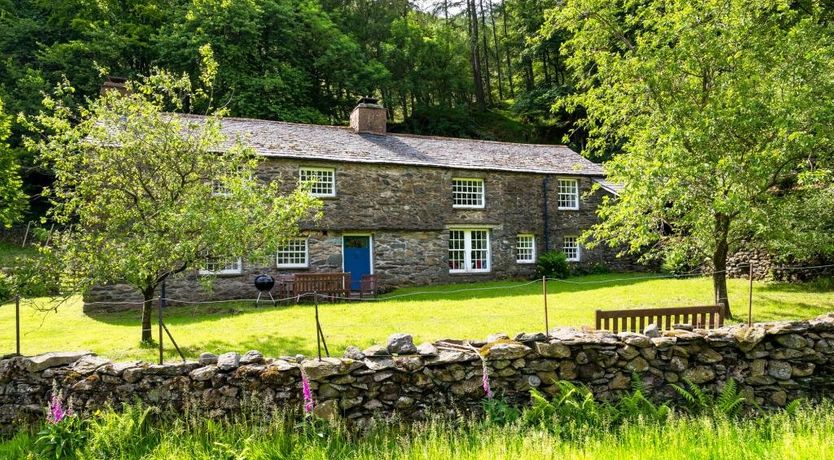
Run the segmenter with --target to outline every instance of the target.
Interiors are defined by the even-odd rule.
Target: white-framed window
[[[307,268],[309,264],[308,259],[308,238],[294,238],[289,240],[286,244],[278,248],[276,259],[276,264],[277,268]]]
[[[311,189],[311,195],[319,197],[332,197],[336,196],[335,179],[335,170],[332,168],[304,167],[299,169],[299,179],[301,183],[312,182]]]
[[[563,239],[563,245],[562,249],[565,254],[568,261],[576,262],[580,260],[581,253],[577,237],[575,236],[565,236]]]
[[[536,254],[535,245],[535,236],[532,234],[518,234],[516,246],[517,263],[521,264],[526,263],[535,263]]]
[[[469,178],[452,178],[452,186],[453,208],[485,208],[485,191],[483,179]]]
[[[211,190],[212,196],[220,196],[222,197],[229,196],[231,193],[224,183],[218,180],[212,180],[210,184],[211,184]]]
[[[204,267],[199,270],[200,275],[237,275],[242,274],[242,258],[227,258],[207,257],[204,264]]]
[[[483,229],[452,229],[449,233],[449,273],[488,272],[491,270],[491,262],[490,239],[489,230]]]
[[[558,179],[558,209],[563,210],[575,210],[579,209],[579,194],[578,179]]]

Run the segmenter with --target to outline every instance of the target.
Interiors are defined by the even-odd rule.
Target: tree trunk
[[[490,60],[489,56],[490,52],[488,41],[488,29],[486,25],[484,4],[483,6],[483,0],[479,0],[480,9],[481,31],[481,36],[483,44],[483,58],[484,66],[483,73],[485,81],[485,92],[488,103],[491,105],[493,104],[492,95],[491,79],[490,64]],[[477,15],[477,9],[476,11],[476,17]]]
[[[494,53],[495,61],[494,59],[497,71],[499,98],[502,102],[504,100],[503,77],[499,43],[494,13],[492,0],[488,0],[490,19],[491,19],[493,40],[495,55]]]
[[[714,292],[716,303],[724,307],[724,315],[726,319],[733,319],[728,297],[726,268],[729,250],[728,238],[730,223],[730,217],[719,212],[715,217],[715,249],[712,260],[714,269],[713,280]]]
[[[512,69],[507,26],[507,9],[504,0],[501,1],[502,11],[502,17],[504,41],[504,46],[507,65],[506,65],[509,87],[510,97],[515,98]]]
[[[141,342],[146,343],[150,343],[153,341],[151,331],[152,333],[151,324],[151,318],[153,311],[154,288],[142,289],[143,298],[142,313],[142,327]]]
[[[471,51],[471,61],[473,73],[473,78],[475,86],[475,95],[479,110],[484,111],[486,107],[483,82],[481,73],[480,60],[480,53],[478,39],[478,23],[475,0],[468,0],[467,3]]]

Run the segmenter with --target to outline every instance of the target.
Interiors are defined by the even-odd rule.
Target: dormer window
[[[453,208],[485,208],[485,197],[484,180],[475,178],[454,178],[452,181],[452,186]]]
[[[579,210],[579,192],[578,181],[575,179],[558,179],[558,210]]]
[[[302,167],[299,171],[299,179],[301,183],[311,183],[311,187],[310,191],[311,195],[318,197],[336,197],[335,180],[335,170],[331,168]]]

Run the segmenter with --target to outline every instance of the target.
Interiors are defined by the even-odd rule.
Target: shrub
[[[665,253],[662,260],[661,271],[665,273],[676,274],[683,274],[691,272],[698,268],[698,264],[694,257],[690,253],[685,250],[675,250]]]
[[[539,277],[544,276],[551,278],[566,278],[570,273],[570,266],[564,253],[560,251],[551,250],[546,252],[539,256],[537,263],[537,274]]]
[[[8,300],[13,298],[14,294],[14,287],[13,283],[11,279],[8,275],[1,271],[0,272],[0,304]]]

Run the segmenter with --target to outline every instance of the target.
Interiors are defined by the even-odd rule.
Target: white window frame
[[[536,239],[534,234],[530,233],[521,233],[517,235],[516,244],[516,262],[519,264],[532,264],[536,262]],[[530,246],[524,248],[525,250],[529,249],[530,253],[530,259],[525,259],[519,258],[520,254],[519,250],[521,245],[520,245],[522,238],[529,239]]]
[[[299,168],[299,182],[303,183],[310,180],[310,178],[305,179],[305,172],[313,172],[311,173],[325,172],[330,173],[331,179],[329,183],[331,192],[327,193],[315,192],[311,190],[310,195],[317,197],[336,197],[336,173],[335,168],[315,167],[309,167],[303,166]],[[316,182],[314,182],[313,186],[314,188],[318,180],[317,174],[315,174],[316,178]]]
[[[566,260],[570,262],[579,262],[581,259],[581,247],[578,240],[578,236],[568,235],[563,237],[562,251],[566,256]],[[568,248],[567,243],[572,240],[574,246],[570,249],[575,249],[575,257],[570,257],[570,256],[567,250]]]
[[[557,202],[559,210],[578,210],[580,198],[579,195],[579,184],[578,179],[566,178],[559,178],[557,182]],[[562,191],[567,189],[568,184],[572,185],[573,191]],[[563,205],[563,203],[569,203],[572,202],[572,205]]]
[[[290,238],[284,248],[279,247],[276,253],[276,268],[309,268],[309,238],[305,237]],[[280,263],[281,252],[287,252],[289,255],[289,251],[281,251],[294,242],[302,241],[304,242],[304,263]],[[299,255],[301,251],[292,251],[292,254]]]
[[[464,240],[464,252],[463,269],[455,269],[449,268],[449,274],[468,273],[487,273],[491,272],[492,265],[491,260],[491,230],[484,228],[449,228],[449,238],[451,238],[451,232],[463,232]],[[485,231],[486,239],[486,268],[477,269],[471,268],[472,260],[472,232]],[[447,260],[449,260],[449,253],[451,250],[450,248],[447,253]]]
[[[211,192],[212,196],[219,197],[227,197],[231,195],[230,191],[221,181],[217,180],[213,180],[210,182]]]
[[[199,272],[200,275],[240,275],[243,271],[243,267],[242,258],[239,257],[235,259],[233,258],[229,260],[221,260],[220,258],[206,257],[206,268],[200,269]],[[216,260],[215,264],[219,266],[224,263],[223,268],[216,270],[209,270],[208,266],[212,259]],[[233,263],[229,261],[234,261]]]
[[[454,177],[452,180],[452,196],[453,208],[458,208],[481,209],[485,208],[486,195],[485,192],[485,182],[483,178],[474,178]],[[456,204],[456,193],[464,193],[469,194],[466,196],[475,196],[479,197],[480,204]],[[456,182],[464,182],[469,185],[476,184],[480,184],[480,192],[456,191]]]

